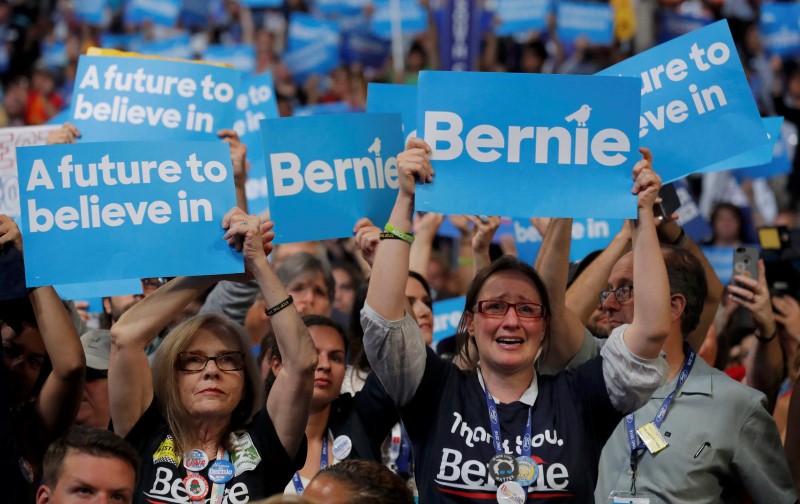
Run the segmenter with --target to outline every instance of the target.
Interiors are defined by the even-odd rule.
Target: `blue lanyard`
[[[653,421],[656,427],[660,429],[663,422],[675,396],[688,377],[693,367],[696,357],[696,353],[691,349],[687,343],[684,343],[684,351],[686,358],[678,378],[675,389],[666,397],[658,411]],[[625,419],[629,443],[631,450],[631,457],[634,458],[639,450],[645,449],[644,442],[637,442],[634,413],[630,413]]]
[[[320,470],[324,470],[328,465],[328,431],[323,436],[321,448],[320,466]],[[304,486],[298,472],[295,473],[292,479],[297,495],[302,495],[304,491]]]
[[[502,438],[496,404],[488,390],[488,388],[484,386],[493,439],[493,443],[497,456],[504,453],[502,446]],[[531,441],[532,425],[531,421],[532,407],[528,407],[528,417],[525,432],[523,437],[522,456],[531,456]]]

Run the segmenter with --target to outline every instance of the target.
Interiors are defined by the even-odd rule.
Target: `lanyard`
[[[214,483],[212,487],[211,494],[211,503],[216,504],[221,504],[222,500],[223,500],[226,483]],[[229,457],[228,452],[220,448],[217,453],[217,457],[216,460],[223,460],[228,461]]]
[[[659,430],[664,421],[668,411],[678,391],[687,379],[692,369],[696,358],[696,354],[686,342],[684,342],[684,352],[686,356],[682,369],[678,377],[675,389],[666,397],[654,418],[653,423]],[[636,470],[638,463],[638,454],[647,448],[643,441],[637,442],[637,438],[634,413],[630,413],[625,419],[626,426],[629,444],[631,451],[631,459],[630,459],[632,475],[631,493],[635,494],[635,488]]]
[[[494,400],[486,387],[484,387],[485,391],[493,439],[493,443],[497,456],[504,453],[502,446],[502,438],[496,404]],[[529,407],[526,428],[523,438],[522,455],[530,457],[531,453],[531,440],[532,426],[531,421],[532,407]]]
[[[328,465],[328,434],[327,432],[323,435],[321,449],[320,466],[320,470],[324,470]],[[292,479],[297,495],[302,495],[304,491],[304,486],[298,472],[295,473]]]

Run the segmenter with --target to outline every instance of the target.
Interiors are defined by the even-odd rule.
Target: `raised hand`
[[[414,196],[416,182],[425,183],[429,183],[433,181],[434,172],[430,160],[431,148],[423,140],[413,137],[409,139],[404,151],[398,155],[399,189],[401,195],[410,196]]]
[[[655,172],[652,167],[652,155],[649,149],[643,147],[639,149],[642,155],[642,159],[634,165],[633,172],[634,185],[631,191],[634,194],[639,196],[637,202],[640,209],[647,209],[651,210],[656,202],[662,183],[661,178]]]
[[[46,145],[75,143],[77,138],[81,137],[81,133],[75,126],[68,122],[66,122],[59,128],[49,132],[46,141]]]

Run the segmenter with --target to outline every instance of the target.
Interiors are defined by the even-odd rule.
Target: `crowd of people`
[[[518,259],[513,241],[497,237],[500,216],[449,216],[415,211],[415,187],[437,182],[429,144],[412,137],[398,158],[399,191],[388,223],[358,220],[349,239],[274,245],[273,221],[246,209],[247,149],[233,129],[217,133],[230,147],[238,204],[222,218],[220,237],[244,257],[245,274],[142,279],[142,294],[103,297],[103,314],[89,313],[83,300],[62,300],[52,286],[25,288],[23,237],[15,220],[0,213],[0,329],[4,364],[0,369],[0,464],[4,502],[54,504],[90,500],[146,504],[281,502],[318,503],[417,502],[795,503],[800,491],[800,394],[794,386],[800,372],[800,292],[795,282],[800,242],[787,240],[780,261],[758,261],[757,276],[736,274],[726,286],[703,251],[703,246],[734,247],[758,242],[758,227],[795,228],[800,201],[800,169],[794,152],[800,121],[800,65],[767,54],[758,35],[758,1],[663,0],[635,3],[637,30],[609,46],[560,43],[553,29],[513,37],[495,35],[488,15],[476,69],[487,71],[591,74],[650,46],[664,35],[663,16],[676,13],[700,19],[727,17],[761,114],[783,116],[792,173],[770,179],[738,180],[730,171],[689,177],[688,186],[712,230],[705,242],[691,238],[675,217],[660,213],[658,162],[645,147],[630,176],[638,212],[603,249],[570,264],[571,218],[531,218],[544,239],[533,265]],[[242,43],[255,47],[254,74],[271,70],[280,114],[288,117],[296,107],[338,101],[363,110],[367,81],[414,83],[419,70],[438,68],[436,4],[420,2],[429,15],[428,30],[406,40],[403,66],[386,59],[378,68],[352,63],[298,83],[281,60],[291,12],[318,13],[316,3],[291,0],[279,8],[248,7],[233,0],[207,6],[206,24],[169,28],[126,24],[125,3],[109,1],[110,15],[98,26],[79,20],[73,3],[0,0],[3,88],[0,127],[44,124],[69,105],[78,56],[108,34],[136,33],[151,41],[185,28],[199,44]],[[454,335],[435,343],[433,302],[465,295],[462,317]],[[72,144],[81,132],[68,122],[48,135],[49,144]],[[64,58],[56,65],[42,57],[53,43],[64,43]],[[437,235],[446,218],[456,230],[456,239]]]

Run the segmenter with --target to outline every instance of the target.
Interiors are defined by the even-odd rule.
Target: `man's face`
[[[60,476],[53,488],[43,485],[38,489],[36,504],[84,504],[88,503],[97,504],[117,503],[124,504],[132,502],[135,483],[135,474],[133,469],[127,461],[112,457],[95,456],[68,449],[62,464]]]
[[[613,293],[607,297],[602,306],[608,313],[609,317],[609,327],[611,331],[624,324],[629,324],[633,322],[634,306],[634,297],[624,302],[619,302]],[[633,254],[629,253],[619,259],[613,268],[608,281],[607,291],[614,291],[622,287],[633,287]]]

